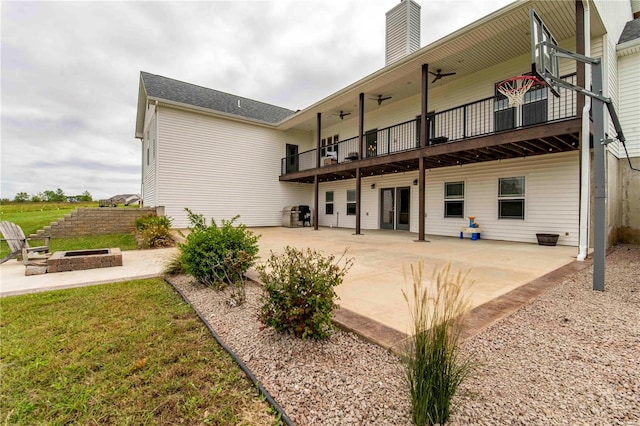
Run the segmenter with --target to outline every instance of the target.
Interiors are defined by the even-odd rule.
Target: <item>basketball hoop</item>
[[[516,107],[522,105],[524,102],[524,94],[535,84],[541,83],[540,79],[535,76],[527,75],[520,75],[522,76],[517,76],[504,80],[497,85],[497,90],[507,98],[509,102],[509,107]]]

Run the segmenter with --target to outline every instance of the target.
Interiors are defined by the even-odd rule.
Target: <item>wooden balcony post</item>
[[[317,132],[316,155],[316,169],[314,177],[314,211],[313,215],[314,231],[319,229],[318,221],[319,215],[319,184],[318,171],[320,167],[321,163],[320,155],[321,151],[321,114],[319,111],[317,114]]]
[[[359,166],[356,170],[356,229],[355,234],[360,236],[361,232],[361,170]]]
[[[425,190],[426,186],[425,179],[425,158],[421,155],[419,159],[419,166],[418,189],[419,193],[418,202],[419,203],[418,210],[418,214],[419,218],[418,223],[419,224],[418,231],[418,241],[425,241]]]
[[[420,147],[424,147],[428,145],[428,125],[427,121],[428,105],[428,68],[428,64],[423,64],[422,67],[421,99],[421,115],[420,138]]]
[[[316,168],[320,168],[321,166],[321,160],[320,156],[321,152],[321,114],[319,111],[317,114],[317,128],[316,149]]]
[[[359,126],[358,133],[358,149],[359,159],[363,159],[363,145],[364,123],[364,93],[359,93],[359,117],[358,128]]]
[[[419,160],[419,164],[418,189],[419,193],[418,202],[418,241],[425,241],[425,160],[423,155],[421,153]],[[420,147],[422,148],[428,145],[427,141],[428,135],[427,110],[428,112],[428,64],[423,64],[422,66],[421,111],[421,122],[420,131],[421,135],[420,140]]]

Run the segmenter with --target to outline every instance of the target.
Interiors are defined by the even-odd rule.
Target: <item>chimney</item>
[[[414,52],[420,48],[420,6],[412,0],[402,0],[399,4],[386,13],[386,66]]]
[[[631,0],[631,3],[632,11],[634,19],[640,18],[640,0]]]

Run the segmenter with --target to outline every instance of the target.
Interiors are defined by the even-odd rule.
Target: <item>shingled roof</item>
[[[285,118],[295,113],[295,111],[246,98],[195,85],[165,77],[141,71],[141,77],[147,97],[185,104],[256,120],[272,124],[276,124]]]
[[[640,38],[640,17],[633,20],[628,22],[627,22],[618,42],[620,44],[633,40]]]

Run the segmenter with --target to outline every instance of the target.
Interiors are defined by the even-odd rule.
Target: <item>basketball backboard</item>
[[[551,32],[532,7],[530,10],[531,34],[532,68],[532,73],[537,76],[547,84],[551,91],[555,96],[559,97],[558,86],[550,77],[559,78],[559,60],[554,51],[553,46],[557,46],[558,44]]]

